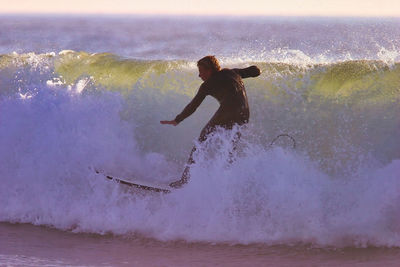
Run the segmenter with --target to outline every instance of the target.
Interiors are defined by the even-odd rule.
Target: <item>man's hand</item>
[[[169,124],[175,126],[178,124],[175,120],[170,120],[172,121],[163,120],[165,121],[160,121],[161,124]]]

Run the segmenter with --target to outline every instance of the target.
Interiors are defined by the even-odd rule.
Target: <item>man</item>
[[[161,124],[169,124],[175,126],[193,113],[202,102],[207,95],[210,95],[217,99],[220,104],[219,108],[201,132],[199,138],[199,142],[205,141],[208,135],[214,131],[217,126],[227,129],[232,129],[234,124],[242,125],[248,122],[249,118],[249,109],[247,97],[242,78],[255,77],[260,76],[260,71],[258,67],[254,66],[242,69],[221,69],[218,60],[213,56],[206,56],[197,62],[199,73],[199,77],[204,81],[200,87],[196,95],[193,99],[175,119],[170,121],[160,121]],[[170,187],[179,187],[188,182],[190,166],[194,163],[193,156],[196,146],[192,151],[182,176],[181,180],[171,183]]]

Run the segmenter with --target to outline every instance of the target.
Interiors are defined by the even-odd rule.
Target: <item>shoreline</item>
[[[80,233],[72,233],[42,226],[36,226],[28,224],[14,224],[1,222],[0,227],[0,237],[2,241],[0,247],[0,264],[33,266],[40,264],[51,264],[55,266],[127,266],[133,264],[139,266],[203,266],[218,265],[241,266],[245,265],[300,266],[322,265],[327,266],[375,266],[384,264],[386,266],[396,266],[400,258],[400,248],[347,248],[341,249],[327,248],[314,248],[302,245],[288,246],[283,245],[271,246],[260,244],[240,245],[193,243],[187,243],[183,241],[173,241],[164,242],[148,238]]]

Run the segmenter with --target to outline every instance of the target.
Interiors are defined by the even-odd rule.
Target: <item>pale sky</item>
[[[77,14],[81,13],[102,14],[180,14],[187,15],[191,14],[202,15],[249,15],[310,16],[389,16],[400,17],[400,0],[273,0],[178,0],[62,0],[0,0],[0,13],[54,13]]]

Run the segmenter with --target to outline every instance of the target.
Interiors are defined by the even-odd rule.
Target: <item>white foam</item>
[[[359,176],[334,179],[325,174],[310,160],[304,155],[277,147],[270,150],[248,142],[234,163],[229,166],[224,155],[228,155],[231,133],[219,132],[196,153],[196,164],[192,170],[192,180],[187,186],[169,195],[159,196],[139,196],[124,190],[124,188],[97,175],[89,169],[89,165],[100,166],[114,172],[130,170],[137,175],[166,174],[174,168],[174,163],[168,163],[162,155],[141,153],[131,135],[133,130],[122,121],[119,115],[121,106],[119,96],[106,93],[94,95],[71,94],[64,90],[54,91],[42,90],[27,103],[14,98],[2,102],[0,114],[14,114],[10,117],[1,116],[0,132],[1,158],[0,221],[15,222],[27,222],[80,232],[126,234],[138,233],[162,240],[183,239],[189,241],[248,243],[287,244],[302,242],[334,246],[355,245],[400,246],[399,212],[400,186],[399,179],[400,161],[394,161],[383,168],[373,169],[361,169]],[[219,150],[209,149],[217,143]]]
[[[0,221],[13,222],[24,222],[80,232],[121,234],[126,235],[137,233],[162,240],[177,240],[215,242],[283,244],[308,243],[324,246],[400,246],[400,201],[400,162],[396,157],[396,143],[390,142],[398,121],[391,120],[389,125],[369,109],[364,110],[366,125],[351,117],[354,111],[320,102],[317,108],[303,104],[301,97],[292,102],[263,102],[267,97],[255,90],[256,83],[246,83],[252,95],[252,119],[259,124],[250,124],[244,132],[239,157],[230,165],[227,161],[232,133],[219,132],[195,154],[197,163],[193,166],[191,182],[182,189],[167,195],[137,195],[93,172],[90,168],[100,168],[114,175],[166,182],[179,176],[193,140],[216,107],[205,103],[194,116],[177,127],[163,127],[158,123],[184,106],[189,99],[180,94],[186,85],[177,83],[176,90],[166,95],[157,87],[170,77],[166,74],[152,76],[153,83],[138,83],[128,96],[99,89],[91,78],[80,76],[70,88],[50,70],[44,71],[40,67],[22,71],[21,83],[4,82],[16,93],[3,94],[0,103]],[[276,135],[273,128],[282,131],[293,130],[298,141],[300,147],[295,151],[278,147],[269,148],[265,145]],[[368,132],[367,145],[357,144],[361,137],[352,133],[354,129],[364,130],[364,125],[373,126],[376,132]],[[334,122],[337,132],[323,127]],[[377,111],[394,111],[378,104]],[[369,146],[383,149],[378,151],[368,150]],[[345,171],[332,173],[330,167]],[[378,134],[383,126],[385,135]],[[383,143],[371,144],[371,139]],[[47,61],[38,64],[52,65]],[[285,127],[274,126],[281,122]]]

